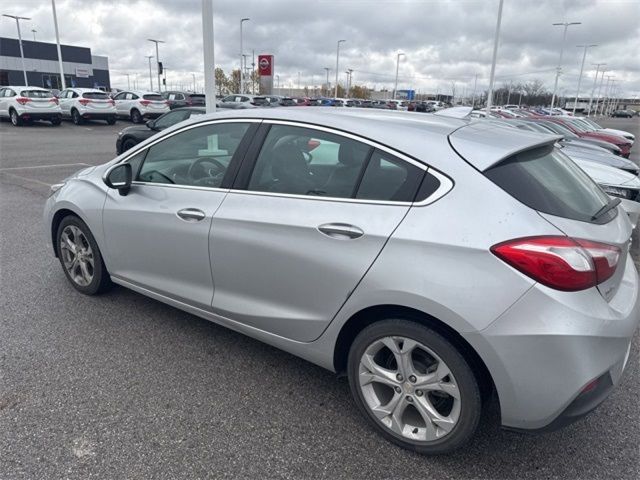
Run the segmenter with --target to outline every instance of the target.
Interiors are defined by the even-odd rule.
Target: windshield
[[[106,100],[110,98],[105,94],[106,93],[101,92],[87,92],[83,93],[82,97],[88,99],[97,99]]]
[[[486,171],[485,175],[493,182],[519,201],[538,211],[560,217],[592,223],[603,223],[611,220],[617,213],[616,208],[594,220],[595,215],[609,203],[610,199],[592,179],[568,157],[557,148],[550,146],[544,146],[518,153]]]
[[[24,90],[20,92],[20,96],[31,98],[51,98],[54,96],[49,91],[39,90]]]
[[[544,122],[543,125],[544,126],[551,130],[555,133],[566,136],[564,138],[572,138],[574,139],[579,137],[565,127],[559,124],[552,122]]]

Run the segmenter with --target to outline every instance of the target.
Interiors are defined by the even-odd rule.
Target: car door
[[[6,93],[8,89],[4,88],[0,88],[0,117],[8,117],[8,111],[7,100],[5,97],[5,93]]]
[[[163,137],[129,159],[134,171],[134,181],[128,195],[122,196],[115,190],[109,190],[103,210],[103,220],[107,263],[111,275],[120,280],[178,300],[200,308],[210,309],[213,291],[209,257],[209,233],[212,216],[222,203],[234,176],[234,170],[245,149],[245,138],[252,125],[251,121],[211,121],[189,126]]]
[[[116,111],[118,116],[124,116],[129,117],[129,110],[127,107],[129,100],[127,100],[127,96],[128,92],[121,92],[113,97],[115,103]]]
[[[212,270],[216,287],[212,304],[215,313],[263,330],[298,341],[311,342],[321,334],[377,257],[387,240],[406,214],[426,168],[410,159],[398,160],[406,177],[384,178],[369,169],[381,162],[377,150],[371,142],[337,132],[307,126],[265,121],[261,129],[269,129],[261,149],[249,162],[244,162],[236,184],[214,216],[210,242]]]
[[[70,90],[65,90],[60,93],[59,103],[63,116],[67,117],[71,116],[70,115],[71,104],[73,103],[72,97],[74,93]]]

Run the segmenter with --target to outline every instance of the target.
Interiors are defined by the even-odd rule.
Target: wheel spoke
[[[415,370],[411,356],[414,349],[418,344],[413,340],[407,338],[387,337],[382,340],[382,343],[394,354],[399,371],[404,376],[402,377],[407,378],[411,375],[415,375]]]
[[[373,356],[369,354],[364,354],[361,360],[361,365],[368,371],[362,372],[359,375],[360,385],[363,386],[370,383],[375,382],[387,385],[393,387],[397,385],[396,376],[396,372],[386,369],[375,363]]]
[[[404,423],[402,419],[403,414],[406,409],[408,404],[404,396],[398,395],[399,399],[395,405],[390,416],[391,421],[390,428],[395,432],[403,436],[404,428]]]
[[[392,398],[387,404],[374,407],[372,410],[374,414],[378,419],[382,420],[391,415],[392,415],[395,410],[403,399],[403,395],[396,393]]]
[[[75,254],[77,249],[75,243],[70,239],[69,234],[66,229],[64,230],[61,237],[63,241],[63,242],[60,247],[65,247],[69,249],[71,252]]]
[[[423,419],[428,428],[430,424],[432,424],[442,429],[446,434],[452,429],[456,422],[451,418],[442,416],[431,403],[427,396],[422,397],[416,397],[414,404],[416,409]]]
[[[91,283],[91,275],[88,270],[86,261],[80,261],[79,263],[82,280],[87,283]]]

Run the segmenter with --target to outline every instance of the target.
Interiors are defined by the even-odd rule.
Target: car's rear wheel
[[[54,126],[59,126],[61,123],[61,119],[60,117],[56,117],[51,119],[51,124]]]
[[[114,125],[116,122],[116,118],[110,118],[108,119],[107,120],[107,124],[110,125]]]
[[[83,120],[81,116],[77,110],[75,109],[74,108],[71,112],[71,114],[72,120],[75,125],[81,125],[83,122]]]
[[[11,123],[15,126],[21,126],[23,122],[22,121],[22,120],[15,110],[12,109],[10,113],[10,117]]]
[[[101,253],[93,236],[87,225],[78,217],[70,215],[63,219],[57,229],[56,246],[59,259],[67,278],[76,289],[82,293],[89,295],[93,295],[106,290],[111,286],[111,280],[103,261]]]
[[[471,369],[462,355],[449,341],[435,331],[415,322],[399,319],[390,319],[375,323],[364,329],[355,339],[350,350],[348,362],[348,374],[351,390],[357,405],[374,426],[384,437],[405,448],[424,454],[441,454],[450,452],[462,446],[473,436],[481,416],[481,398],[478,383]]]
[[[131,112],[131,121],[136,124],[142,123],[143,122],[143,118],[139,111],[135,109],[134,108]]]

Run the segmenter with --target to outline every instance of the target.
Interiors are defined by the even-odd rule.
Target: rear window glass
[[[187,95],[192,99],[196,100],[200,100],[204,101],[205,99],[205,95],[201,94],[189,94],[191,95]]]
[[[145,94],[144,96],[143,94],[143,99],[153,101],[162,101],[165,99],[159,94]]]
[[[84,92],[82,96],[87,99],[99,99],[106,100],[110,98],[104,93],[100,92]]]
[[[52,93],[48,91],[34,90],[24,90],[20,93],[22,97],[35,98],[52,98],[53,94]]]
[[[519,153],[491,168],[484,173],[488,178],[519,201],[538,211],[560,217],[593,223],[604,223],[615,217],[617,209],[614,209],[594,221],[593,216],[609,203],[610,199],[593,180],[568,157],[553,146],[546,146]]]

